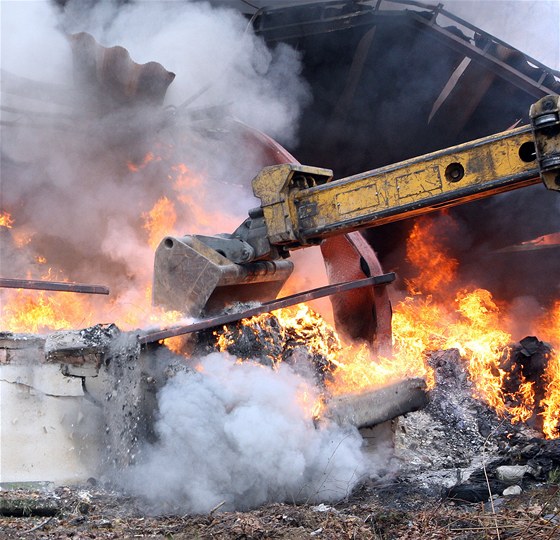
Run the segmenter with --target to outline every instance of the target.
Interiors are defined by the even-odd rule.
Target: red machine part
[[[355,290],[331,296],[331,300],[336,329],[343,337],[352,341],[367,342],[376,353],[383,355],[390,354],[392,342],[391,327],[392,310],[386,286]],[[382,274],[381,266],[373,249],[358,231],[329,238],[322,242],[321,247],[329,283],[355,280]]]

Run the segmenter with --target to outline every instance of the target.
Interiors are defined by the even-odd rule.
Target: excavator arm
[[[283,164],[265,168],[253,180],[253,192],[261,200],[261,207],[249,211],[249,217],[232,233],[212,237],[196,235],[181,237],[166,237],[156,251],[153,294],[155,304],[197,317],[203,313],[215,312],[236,301],[269,300],[277,295],[293,268],[288,258],[291,250],[319,244],[326,239],[355,231],[421,215],[432,211],[465,203],[542,182],[548,189],[560,191],[560,102],[559,96],[545,96],[530,108],[531,125],[504,132],[339,180],[334,180],[330,170],[296,164]]]

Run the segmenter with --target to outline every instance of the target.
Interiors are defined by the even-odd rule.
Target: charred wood
[[[314,349],[311,344],[312,338],[320,338],[323,343],[327,344],[329,350],[333,350],[340,346],[335,333],[331,329],[314,327],[283,327],[277,317],[272,315],[265,317],[257,317],[244,322],[240,321],[215,330],[208,330],[198,334],[198,343],[195,349],[196,353],[205,354],[214,351],[223,350],[243,360],[252,360],[271,367],[281,362],[287,363],[297,372],[305,376],[311,376],[321,387],[331,375],[335,368],[330,359],[324,354]]]
[[[521,383],[528,382],[533,383],[535,408],[532,416],[527,423],[541,432],[542,428],[542,410],[539,405],[545,396],[547,382],[544,376],[551,351],[551,347],[534,336],[527,336],[518,343],[511,345],[504,356],[501,367],[506,371],[507,375],[504,381],[504,392],[512,397],[518,391]],[[520,403],[512,403],[517,406]]]

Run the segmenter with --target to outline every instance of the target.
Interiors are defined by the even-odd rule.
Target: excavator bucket
[[[153,290],[153,304],[168,310],[175,310],[194,318],[213,315],[224,310],[225,306],[256,301],[267,301],[276,297],[293,270],[293,264],[288,260],[270,261],[257,261],[242,265],[233,263],[217,251],[204,244],[194,236],[187,236],[179,238],[169,236],[164,239],[157,248],[155,256]]]

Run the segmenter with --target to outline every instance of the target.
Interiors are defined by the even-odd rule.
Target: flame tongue
[[[541,403],[543,410],[542,414],[543,418],[543,431],[546,437],[551,438],[556,438],[560,436],[560,300],[554,303],[552,310],[541,319],[539,326],[540,335],[554,347],[549,356],[544,376],[546,385],[546,391],[544,399]]]
[[[14,221],[11,216],[8,212],[0,212],[0,227],[3,227],[7,229],[11,229],[14,223]]]
[[[151,248],[155,250],[163,237],[172,233],[174,229],[177,220],[177,216],[173,202],[166,197],[163,197],[159,199],[151,210],[143,215],[145,223],[144,227],[148,232],[149,237],[148,242]]]
[[[182,313],[168,312],[151,306],[151,269],[153,262],[153,251],[164,237],[181,231],[208,232],[215,228],[229,229],[233,220],[232,216],[204,212],[202,208],[206,197],[204,181],[180,161],[181,150],[155,142],[153,151],[148,152],[138,163],[123,163],[123,168],[142,186],[162,177],[168,179],[155,192],[167,194],[151,200],[154,195],[150,189],[143,189],[137,219],[123,223],[114,220],[109,223],[112,232],[105,241],[101,255],[118,269],[102,268],[95,270],[102,275],[91,280],[111,284],[111,297],[104,300],[82,297],[78,299],[75,295],[10,290],[1,290],[0,311],[3,329],[18,332],[42,332],[90,326],[108,318],[124,330],[155,324],[167,325],[182,320]],[[59,249],[52,255],[52,245],[46,245],[47,253],[42,252],[41,230],[36,234],[26,222],[22,225],[7,212],[0,210],[0,227],[3,255],[9,260],[18,262],[10,272],[27,274],[19,278],[65,281],[89,281],[82,274],[68,275],[49,260],[52,269],[45,275],[45,265],[52,256],[67,264],[69,257],[79,258],[70,245],[67,255]],[[85,262],[74,261],[80,272],[84,271]],[[119,262],[121,258],[127,260],[123,265]],[[111,255],[105,255],[105,251],[111,251]]]
[[[478,288],[452,290],[459,263],[447,254],[433,220],[421,219],[415,223],[407,244],[407,258],[418,270],[418,275],[407,280],[409,294],[394,307],[393,322],[394,354],[392,358],[371,358],[368,348],[342,347],[332,362],[337,368],[328,384],[331,393],[354,392],[400,378],[418,376],[425,377],[429,388],[434,385],[434,372],[427,362],[431,351],[457,348],[466,364],[475,395],[512,422],[525,422],[537,414],[542,417],[543,431],[548,438],[560,436],[560,363],[557,352],[550,353],[545,375],[546,391],[536,399],[535,380],[528,380],[524,373],[510,360],[512,336],[502,328],[509,326],[504,306],[495,300],[489,291]],[[537,335],[549,341],[556,351],[560,348],[560,301],[554,308],[537,326]],[[443,216],[444,230],[454,226],[448,216]]]

